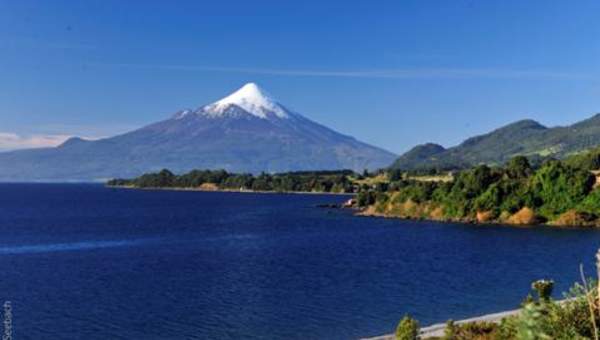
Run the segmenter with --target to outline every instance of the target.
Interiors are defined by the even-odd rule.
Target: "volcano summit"
[[[55,148],[24,150],[0,153],[0,180],[9,181],[36,180],[99,180],[108,178],[137,176],[143,173],[167,168],[175,172],[183,172],[195,169],[223,169],[233,172],[281,172],[288,171],[350,169],[358,171],[385,167],[392,163],[395,157],[392,153],[364,143],[314,122],[287,108],[254,83],[248,83],[227,97],[196,109],[187,109],[179,111],[170,118],[118,136],[92,141],[74,138]]]

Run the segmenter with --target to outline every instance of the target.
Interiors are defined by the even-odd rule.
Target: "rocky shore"
[[[503,212],[498,215],[490,211],[478,211],[475,215],[458,218],[449,218],[445,217],[442,207],[436,207],[428,203],[422,204],[416,203],[409,200],[399,205],[395,205],[381,206],[373,205],[360,209],[355,215],[360,216],[394,218],[412,220],[427,220],[441,222],[475,224],[487,224],[521,226],[530,226],[543,225],[559,227],[600,227],[600,219],[594,217],[594,216],[573,210],[569,210],[552,220],[546,220],[529,207],[525,207],[514,213]]]

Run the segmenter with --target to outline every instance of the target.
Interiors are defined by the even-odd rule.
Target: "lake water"
[[[17,339],[351,339],[391,332],[404,313],[409,313],[425,324],[515,308],[528,292],[532,279],[553,278],[560,293],[579,278],[579,264],[583,262],[589,273],[593,273],[593,256],[600,243],[600,231],[478,226],[353,217],[349,211],[317,208],[317,204],[344,201],[344,196],[117,190],[95,185],[67,184],[0,184],[0,304],[11,300],[13,337]]]

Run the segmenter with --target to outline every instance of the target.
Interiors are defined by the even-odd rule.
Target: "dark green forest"
[[[291,192],[316,192],[349,193],[356,191],[356,187],[352,184],[350,177],[355,175],[352,170],[330,171],[312,171],[271,174],[263,173],[259,175],[230,173],[224,170],[194,170],[188,173],[180,175],[176,175],[165,169],[159,172],[145,174],[135,179],[115,179],[108,182],[108,186],[126,186],[140,188],[199,188],[203,185],[210,184],[215,185],[217,190],[225,190]]]

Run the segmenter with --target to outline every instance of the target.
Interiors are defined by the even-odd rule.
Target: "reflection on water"
[[[117,247],[125,247],[139,244],[144,242],[144,240],[118,240],[116,241],[91,241],[68,243],[33,245],[28,245],[4,247],[0,247],[0,255],[11,254],[19,254],[42,253],[65,251],[71,251],[91,249]]]

